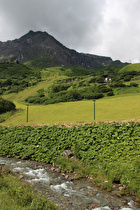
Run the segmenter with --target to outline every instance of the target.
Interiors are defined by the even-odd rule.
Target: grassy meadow
[[[30,105],[29,108],[28,124],[27,121],[27,105],[23,102],[26,97],[36,95],[37,91],[43,88],[45,89],[57,79],[60,79],[68,77],[62,72],[61,67],[52,67],[50,68],[42,69],[41,74],[41,81],[35,85],[27,88],[22,91],[18,93],[13,93],[5,95],[2,95],[3,98],[14,102],[18,111],[4,122],[0,125],[14,125],[37,124],[70,123],[75,123],[94,122],[94,104],[93,100],[87,100],[72,102],[64,102],[55,104],[43,105]],[[131,120],[131,119],[135,120],[140,119],[140,110],[139,106],[140,102],[140,82],[139,77],[137,81],[139,87],[129,87],[130,82],[126,82],[127,87],[125,88],[119,87],[115,89],[114,88],[115,96],[105,97],[101,99],[96,100],[95,107],[95,121],[97,122],[104,121],[108,121]],[[122,71],[126,71],[125,68],[128,70],[133,69],[139,71],[140,64],[132,64],[122,68]]]
[[[8,125],[37,124],[70,123],[75,123],[94,122],[94,102],[91,100],[83,101],[62,103],[46,105],[39,105],[29,106],[28,111],[28,124],[27,121],[27,106],[18,102],[14,101],[19,111],[12,116],[7,120],[0,125]],[[138,93],[132,94],[120,95],[116,96],[108,97],[102,99],[96,100],[95,105],[95,122],[104,121],[128,120],[135,119],[140,119],[140,94]]]
[[[119,72],[132,71],[132,70],[135,71],[140,71],[140,63],[133,63],[135,64],[130,64],[122,68]]]

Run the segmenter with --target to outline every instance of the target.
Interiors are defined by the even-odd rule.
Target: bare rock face
[[[112,61],[113,60],[109,57],[100,56],[89,54],[79,53],[74,50],[69,49],[64,46],[53,37],[46,32],[37,32],[29,31],[27,34],[18,39],[11,41],[4,42],[0,42],[0,62],[9,61],[15,61],[17,60],[22,63],[37,59],[42,58],[40,62],[44,62],[43,63],[43,65],[47,66],[64,65],[80,65],[89,69],[93,69],[99,66],[108,66]]]

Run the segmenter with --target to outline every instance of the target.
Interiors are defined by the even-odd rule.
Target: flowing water
[[[13,158],[6,158],[0,157],[0,164],[4,167],[9,167],[13,171],[19,174],[20,178],[21,178],[28,182],[40,193],[46,196],[50,200],[58,205],[60,209],[71,210],[83,210],[87,209],[96,210],[136,210],[140,209],[140,204],[133,201],[134,200],[130,197],[125,196],[120,198],[111,193],[99,190],[99,188],[95,187],[90,181],[83,179],[71,181],[68,181],[65,177],[58,173],[51,171],[51,165],[40,163],[34,161],[20,160]]]

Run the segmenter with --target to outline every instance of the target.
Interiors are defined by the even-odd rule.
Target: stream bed
[[[0,163],[3,167],[7,167],[13,171],[13,172],[18,173],[19,177],[29,183],[40,193],[46,196],[51,201],[57,204],[61,209],[70,210],[84,210],[88,209],[93,210],[140,210],[140,203],[134,202],[132,197],[127,196],[119,197],[114,194],[116,193],[110,192],[102,191],[98,188],[94,186],[91,182],[86,179],[83,179],[70,181],[60,174],[55,172],[51,170],[52,165],[37,162],[33,161],[23,160],[19,160],[14,158],[10,158],[0,157]]]

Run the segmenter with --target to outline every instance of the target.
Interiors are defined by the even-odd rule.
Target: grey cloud
[[[0,0],[0,40],[3,41],[18,38],[26,33],[30,30],[39,31],[46,31],[55,37],[59,41],[66,46],[74,49],[78,51],[102,55],[110,56],[114,59],[128,60],[137,58],[140,59],[139,51],[140,43],[139,39],[140,27],[139,23],[140,15],[140,0],[114,0],[116,1],[108,0]]]
[[[82,44],[86,46],[87,50],[91,48],[91,37],[93,41],[92,45],[96,45],[98,43],[96,40],[97,36],[98,26],[102,20],[102,16],[101,12],[105,5],[105,0],[100,1],[94,0],[1,0],[0,5],[0,12],[4,18],[6,25],[7,23],[7,30],[9,34],[17,35],[15,36],[21,35],[30,30],[44,30],[51,34],[57,38],[64,44],[65,44],[69,47],[78,48],[82,48]],[[1,33],[4,31],[1,27]]]
[[[137,59],[138,61],[140,57],[139,51],[140,45],[139,32],[140,34],[140,26],[139,24],[140,14],[139,10],[140,6],[140,1],[138,0],[122,0],[124,1],[118,0],[114,1],[108,0],[108,3],[105,14],[105,18],[101,26],[104,33],[102,36],[104,41],[103,46],[99,46],[102,48],[103,47],[106,51],[106,53],[111,55],[115,59],[119,59],[128,61]]]

